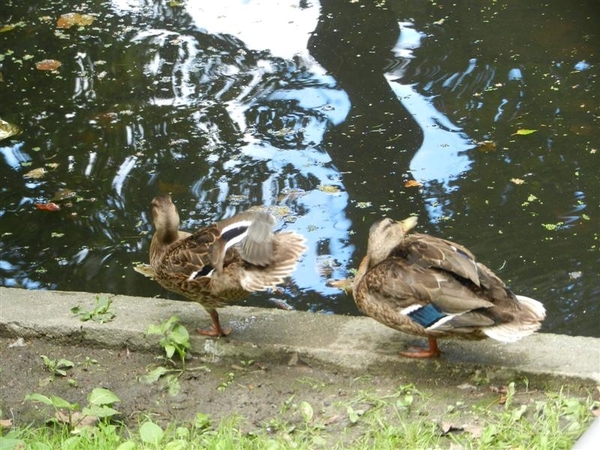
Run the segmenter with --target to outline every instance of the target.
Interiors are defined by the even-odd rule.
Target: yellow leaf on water
[[[20,133],[21,130],[15,125],[0,119],[0,140],[2,140],[12,136]]]
[[[404,183],[404,187],[421,187],[422,185],[422,183],[418,181],[412,179],[410,180],[409,180]]]
[[[46,169],[42,167],[31,170],[23,175],[24,178],[29,178],[36,179],[41,178],[45,175],[46,171]]]
[[[50,59],[46,59],[36,63],[36,68],[39,70],[45,70],[52,71],[58,69],[62,64],[61,62],[56,60]]]
[[[340,192],[340,188],[338,186],[332,185],[318,185],[317,188],[319,190],[322,192],[333,194],[338,193]]]
[[[529,129],[520,129],[511,135],[528,135],[537,132],[537,130]]]
[[[479,151],[483,152],[487,152],[496,150],[496,143],[493,141],[489,140],[485,140],[476,143],[476,149]]]
[[[95,18],[93,16],[86,14],[72,13],[68,13],[62,15],[57,21],[57,28],[67,29],[72,27],[76,25],[79,26],[84,26],[92,24]]]

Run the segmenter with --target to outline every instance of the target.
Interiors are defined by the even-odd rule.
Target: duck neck
[[[168,245],[178,240],[179,236],[179,216],[169,216],[164,218],[162,222],[160,227],[157,227],[156,233],[157,239],[160,243],[164,245]]]

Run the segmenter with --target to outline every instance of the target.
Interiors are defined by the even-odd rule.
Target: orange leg
[[[214,309],[210,309],[212,310],[208,310],[212,320],[212,324],[211,328],[205,329],[198,329],[197,331],[199,334],[211,337],[216,337],[227,336],[232,332],[231,328],[224,329],[221,327],[218,312]]]
[[[408,357],[417,358],[424,358],[435,357],[439,356],[441,352],[438,347],[436,339],[429,337],[429,348],[412,347],[408,350],[400,353],[400,355]]]

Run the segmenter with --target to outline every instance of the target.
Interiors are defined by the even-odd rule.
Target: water
[[[368,226],[383,215],[399,218],[418,213],[420,230],[463,243],[518,292],[544,301],[549,313],[543,331],[599,337],[599,162],[598,33],[594,2],[529,5],[504,0],[483,6],[476,2],[389,2],[389,6],[328,1],[274,2],[245,1],[168,3],[143,1],[41,1],[34,6],[10,0],[0,5],[0,119],[20,127],[22,133],[0,141],[0,192],[0,284],[31,289],[79,290],[149,296],[168,295],[157,285],[131,270],[135,262],[146,262],[150,235],[149,202],[157,193],[172,192],[186,228],[192,229],[259,203],[281,214],[279,227],[298,230],[308,237],[310,249],[285,292],[286,301],[298,309],[343,314],[359,314],[350,298],[326,286],[327,277],[343,278],[364,254]],[[67,11],[94,15],[92,25],[57,30],[56,20]],[[50,58],[63,63],[55,73],[35,69],[35,62]],[[34,205],[52,200],[61,206],[60,212],[39,211]],[[250,303],[272,307],[266,294],[252,296]],[[27,176],[41,167],[46,171],[40,178]],[[409,179],[422,183],[422,187],[404,187]],[[528,135],[514,134],[520,129],[537,131]]]

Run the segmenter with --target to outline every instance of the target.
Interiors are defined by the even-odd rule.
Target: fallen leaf
[[[67,188],[61,188],[56,192],[50,200],[50,202],[59,202],[76,196],[76,192],[73,191]]]
[[[452,432],[461,432],[465,429],[461,426],[454,425],[450,423],[442,423],[442,435],[446,435]]]
[[[470,433],[472,437],[476,439],[480,438],[482,434],[483,428],[481,425],[475,424],[467,424],[462,427],[464,427],[464,431]]]
[[[10,137],[20,133],[21,131],[16,125],[12,124],[1,119],[0,120],[0,140],[2,140]]]
[[[294,310],[294,307],[285,301],[285,300],[272,297],[267,300],[272,303],[279,308],[285,310]]]
[[[18,339],[8,345],[8,348],[22,347],[26,347],[26,345],[27,345],[22,337],[19,337]]]
[[[404,183],[404,187],[421,187],[423,184],[418,181],[414,180],[409,180]]]
[[[62,411],[57,411],[55,415],[57,421],[73,426],[82,427],[86,427],[93,426],[99,421],[98,417],[93,416],[89,415],[85,415],[78,411],[73,412],[70,416]]]
[[[526,182],[522,179],[518,178],[512,178],[510,181],[515,184],[518,185],[524,184]]]
[[[60,208],[56,203],[51,202],[47,203],[36,203],[35,206],[38,210],[48,211],[52,212],[61,210],[60,209]]]
[[[536,131],[538,130],[528,129],[520,129],[516,131],[516,132],[512,134],[512,136],[517,135],[522,135],[520,136],[527,135],[537,132]]]
[[[322,192],[334,194],[334,193],[338,193],[340,192],[340,188],[338,186],[332,185],[320,185],[316,188]]]
[[[86,14],[72,13],[68,13],[62,15],[57,21],[57,28],[68,29],[76,25],[79,26],[84,26],[89,25],[93,23],[95,19],[93,16]]]
[[[0,428],[8,428],[12,426],[12,419],[0,419]]]
[[[36,67],[38,70],[42,70],[51,71],[58,69],[62,64],[61,62],[56,60],[50,59],[46,59],[36,63]]]
[[[488,140],[484,140],[484,141],[477,142],[475,143],[477,151],[487,152],[496,150],[496,143],[493,141]]]
[[[41,178],[45,175],[46,171],[46,169],[42,167],[31,170],[23,175],[24,178],[29,178],[36,179]]]
[[[328,425],[333,424],[339,422],[343,419],[343,416],[341,415],[333,415],[325,420],[323,423],[324,425]]]

